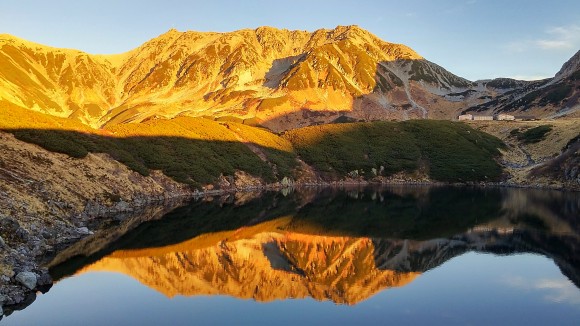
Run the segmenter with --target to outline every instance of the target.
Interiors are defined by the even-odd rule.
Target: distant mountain
[[[199,116],[263,125],[274,130],[283,130],[313,124],[361,120],[423,118],[451,119],[463,110],[492,112],[527,110],[531,107],[548,107],[546,115],[561,111],[553,103],[561,104],[565,99],[568,106],[577,105],[578,53],[553,80],[529,82],[506,79],[472,82],[454,75],[443,68],[425,59],[405,45],[389,43],[356,26],[339,26],[332,30],[321,29],[314,32],[281,30],[268,27],[226,33],[169,31],[126,53],[115,55],[93,55],[75,50],[54,48],[29,42],[6,34],[0,36],[0,102],[7,102],[26,108],[62,117],[69,117],[94,127],[141,121],[154,117]]]
[[[561,69],[554,77],[538,81],[520,81],[509,79],[497,79],[487,82],[480,82],[484,86],[497,90],[498,96],[490,97],[488,102],[468,108],[465,112],[478,112],[497,113],[506,112],[524,115],[531,115],[539,117],[556,118],[563,116],[569,116],[580,117],[580,50],[570,60],[565,63]]]

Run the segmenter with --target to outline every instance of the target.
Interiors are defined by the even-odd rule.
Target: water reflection
[[[307,189],[284,194],[273,192],[253,196],[248,194],[195,201],[168,214],[162,219],[147,222],[105,243],[99,234],[66,251],[52,263],[51,272],[56,279],[92,271],[113,271],[125,274],[167,296],[226,295],[263,301],[310,297],[342,304],[356,304],[385,289],[407,285],[423,273],[469,251],[503,254],[522,253],[537,253],[553,259],[562,271],[576,286],[580,286],[580,229],[578,223],[580,200],[578,194],[515,189],[427,187],[396,187],[377,189],[322,190]],[[519,286],[551,288],[554,300],[578,294],[552,282],[544,280],[533,284],[523,282]]]

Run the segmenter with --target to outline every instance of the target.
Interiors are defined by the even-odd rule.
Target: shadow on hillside
[[[253,144],[255,150],[259,151],[260,157],[248,146],[240,141],[204,140],[173,136],[148,136],[118,137],[65,130],[17,129],[18,130],[3,130],[12,133],[17,139],[38,145],[52,152],[63,153],[75,158],[85,157],[89,153],[104,153],[127,166],[131,169],[145,176],[149,175],[150,170],[160,170],[166,175],[177,181],[198,187],[204,184],[216,182],[220,176],[233,176],[236,170],[244,171],[254,176],[259,177],[268,182],[279,180],[286,176],[291,176],[291,172],[296,163],[294,153]]]
[[[546,215],[546,206],[555,201],[568,207],[575,198],[566,198],[563,193],[537,192],[528,198],[528,192],[514,189],[490,189],[435,187],[387,187],[389,188],[326,189],[320,192],[298,190],[286,195],[276,192],[269,192],[240,205],[231,200],[192,201],[189,205],[175,209],[161,219],[143,223],[115,240],[88,254],[82,250],[92,247],[84,242],[70,248],[76,254],[66,253],[71,259],[51,267],[51,274],[57,280],[72,274],[84,267],[118,250],[154,249],[179,244],[199,236],[244,229],[255,225],[257,232],[278,232],[333,237],[372,238],[375,245],[375,258],[382,259],[395,253],[382,252],[387,244],[392,251],[392,244],[407,240],[428,243],[448,239],[457,243],[453,249],[444,244],[436,250],[422,250],[426,258],[416,257],[410,260],[419,264],[410,270],[422,272],[435,266],[421,266],[420,261],[436,261],[440,264],[453,257],[472,250],[505,254],[526,252],[539,253],[555,260],[565,273],[578,285],[580,280],[580,268],[577,250],[579,244],[578,235],[562,235],[553,227],[567,222],[559,217],[562,209]],[[279,223],[268,226],[267,222],[279,219]],[[527,201],[534,201],[533,207],[526,206]],[[438,251],[454,249],[443,255]],[[92,237],[99,244],[99,234]]]
[[[361,178],[369,180],[378,177],[388,177],[400,172],[408,174],[419,173],[412,178],[422,178],[428,175],[432,180],[456,182],[493,181],[500,179],[502,171],[495,159],[499,154],[502,143],[498,139],[465,125],[445,121],[417,120],[398,123],[392,122],[379,122],[364,124],[342,124],[289,131],[280,136],[255,128],[250,128],[230,123],[203,122],[190,118],[182,121],[162,120],[153,128],[145,126],[147,133],[167,134],[167,128],[176,128],[175,123],[185,130],[183,136],[134,136],[116,137],[111,132],[107,134],[87,133],[65,130],[26,129],[6,130],[20,140],[38,145],[50,151],[67,154],[76,158],[83,158],[89,153],[104,153],[146,177],[153,170],[159,170],[175,180],[198,188],[224,179],[231,184],[236,171],[243,171],[268,183],[280,181],[285,177],[295,178],[299,164],[297,157],[313,168],[316,175],[330,181],[342,179],[348,176],[356,180]],[[202,123],[205,129],[198,132],[192,132]],[[126,134],[140,134],[137,128]]]
[[[283,58],[274,60],[271,67],[265,75],[265,80],[263,86],[273,89],[277,89],[280,85],[280,83],[284,78],[286,73],[290,72],[293,67],[305,57],[305,54],[302,54],[294,56],[290,56]]]

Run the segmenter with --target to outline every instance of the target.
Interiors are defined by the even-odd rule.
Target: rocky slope
[[[489,101],[463,111],[467,113],[484,114],[508,113],[546,118],[573,117],[580,117],[580,50],[568,61],[563,65],[561,69],[553,78],[537,81],[528,82],[506,79],[498,79],[491,81],[476,82],[479,86],[483,86],[497,90],[496,96],[489,97]]]
[[[92,154],[83,159],[73,159],[66,155],[47,151],[37,146],[25,143],[16,139],[10,134],[0,131],[0,289],[14,293],[0,293],[9,295],[9,299],[1,298],[4,304],[13,304],[23,300],[21,285],[17,278],[21,272],[31,273],[38,278],[38,285],[49,284],[50,280],[45,269],[41,268],[39,264],[43,256],[53,254],[57,249],[92,233],[91,229],[105,220],[101,218],[115,215],[120,218],[139,212],[147,205],[161,204],[177,197],[183,197],[192,195],[190,188],[156,172],[147,177],[142,176],[106,155]]]
[[[321,29],[314,32],[280,30],[268,27],[224,33],[179,32],[171,30],[126,53],[115,55],[92,55],[74,50],[54,48],[29,42],[10,35],[0,34],[0,99],[22,107],[63,117],[70,117],[94,127],[129,122],[139,122],[154,116],[171,117],[179,115],[202,116],[241,121],[251,124],[261,124],[275,130],[284,130],[297,127],[334,121],[422,118],[452,119],[461,111],[485,113],[516,112],[544,117],[578,115],[578,53],[571,59],[554,78],[533,82],[504,79],[470,82],[423,58],[407,46],[386,42],[356,26],[340,26],[330,30]]]
[[[524,121],[518,122],[486,121],[471,122],[471,126],[498,137],[508,146],[502,150],[501,162],[506,178],[506,183],[522,186],[534,186],[559,188],[571,190],[580,190],[580,119],[561,119],[548,121]],[[518,138],[518,134],[537,128],[547,127],[549,130],[544,137],[534,142],[527,142]]]
[[[340,26],[331,30],[318,30],[314,32],[280,30],[268,27],[224,33],[179,32],[171,30],[126,53],[112,56],[92,55],[70,49],[59,49],[33,43],[5,34],[0,36],[0,98],[25,108],[76,119],[94,127],[127,122],[138,122],[154,116],[173,117],[177,115],[210,116],[215,118],[244,120],[248,123],[259,123],[277,130],[333,121],[422,118],[453,118],[460,109],[483,103],[510,90],[529,87],[529,82],[502,80],[474,83],[456,76],[437,65],[426,60],[407,46],[385,42],[357,26]]]

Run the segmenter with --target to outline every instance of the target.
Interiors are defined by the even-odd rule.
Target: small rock
[[[31,272],[21,272],[16,275],[15,279],[26,287],[31,290],[35,288],[37,283],[37,275]]]
[[[123,212],[129,212],[133,211],[133,208],[126,202],[122,200],[121,201],[117,203],[114,207],[116,210],[116,211]]]
[[[0,248],[4,248],[5,247],[5,243],[4,239],[0,236]]]
[[[94,233],[92,232],[86,227],[79,227],[81,228],[77,228],[77,232],[82,235],[89,235]]]
[[[29,237],[29,232],[24,229],[25,228],[20,227],[16,230],[15,234],[17,238],[24,242],[28,241]]]
[[[0,295],[0,307],[7,301],[7,297],[5,295],[1,294]]]
[[[0,304],[0,319],[2,315],[3,316],[4,313],[3,312],[2,306]]]
[[[46,230],[42,231],[42,237],[44,237],[46,239],[50,239],[54,237],[54,235],[50,232]]]

